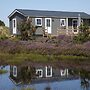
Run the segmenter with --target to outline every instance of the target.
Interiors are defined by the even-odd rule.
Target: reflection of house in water
[[[32,81],[36,80],[34,81],[39,80],[46,80],[50,79],[48,80],[52,79],[56,79],[57,77],[57,80],[61,78],[65,78],[63,77],[68,78],[69,74],[68,69],[57,68],[50,65],[43,65],[45,66],[41,65],[35,66],[34,67],[27,65],[29,66],[22,66],[18,65],[20,66],[10,66],[10,78],[17,83],[22,82],[22,81],[25,82],[30,82],[32,79]]]

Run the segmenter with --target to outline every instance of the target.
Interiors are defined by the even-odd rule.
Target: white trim
[[[17,67],[15,66],[13,66],[13,76],[16,77],[17,77]],[[15,70],[15,71],[14,72],[14,70]]]
[[[66,76],[67,74],[67,70],[65,68],[64,70],[60,70],[61,77],[62,76]]]
[[[66,20],[64,19],[60,19],[60,26],[67,26],[66,25]],[[63,20],[64,22],[64,24],[62,25],[61,24]]]
[[[36,76],[38,72],[41,72],[41,75],[37,76],[40,78],[43,77],[43,70],[41,69],[36,69]]]
[[[69,74],[69,72],[67,68],[66,71],[67,77]]]
[[[16,9],[7,17],[9,18],[17,12],[18,13],[26,17],[25,15]]]
[[[12,21],[13,33],[13,34],[17,34],[17,19],[15,18],[13,18]]]
[[[42,26],[42,18],[36,18],[35,19],[35,25],[38,26]],[[41,24],[38,24],[37,21],[39,19],[41,20]]]
[[[52,67],[51,66],[47,66],[45,67],[46,73],[46,77],[52,77]],[[47,75],[48,72],[47,69],[50,68],[50,75]]]
[[[48,34],[51,34],[52,32],[52,20],[53,19],[49,18],[45,18],[45,29],[47,30]],[[47,20],[49,19],[50,21],[50,26],[47,26]]]

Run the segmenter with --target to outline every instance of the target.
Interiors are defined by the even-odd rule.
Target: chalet
[[[43,29],[44,29],[46,34],[56,35],[63,34],[71,35],[72,34],[78,34],[78,30],[79,32],[78,28],[82,22],[82,24],[84,23],[90,26],[90,15],[86,13],[82,12],[74,12],[58,11],[53,11],[37,10],[32,10],[20,9],[16,9],[8,16],[9,18],[9,25],[11,33],[12,34],[20,34],[20,33],[18,29],[18,25],[22,20],[26,19],[26,20],[30,18],[32,21],[32,23],[33,25],[38,27],[36,31],[36,34],[39,35],[43,35]]]

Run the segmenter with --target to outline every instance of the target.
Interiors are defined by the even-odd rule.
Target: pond
[[[31,88],[33,90],[90,90],[90,89],[89,85],[88,87],[81,86],[81,80],[79,78],[75,78],[71,79],[70,78],[66,79],[65,78],[61,79],[57,80],[59,79],[56,80],[52,79],[53,80],[49,80],[50,78],[49,76],[48,79],[43,80],[39,79],[38,78],[34,80],[30,83],[28,84],[24,83],[20,83],[20,81],[16,79],[14,78],[16,77],[18,77],[18,72],[14,72],[13,73],[15,77],[13,78],[11,76],[13,75],[9,75],[12,73],[12,66],[6,66],[1,68],[4,70],[8,70],[8,72],[3,74],[0,74],[0,90],[23,90],[23,88]],[[15,70],[13,71],[19,71],[20,74],[20,68],[17,70],[17,66],[16,68],[15,65],[13,69]],[[41,75],[43,73],[41,71],[43,70],[39,69],[40,72],[37,73]],[[49,73],[48,71],[52,70],[49,68],[48,69],[47,73],[48,72],[48,74],[50,74],[50,71]],[[25,73],[24,75],[26,75]],[[16,80],[16,82],[14,81]]]

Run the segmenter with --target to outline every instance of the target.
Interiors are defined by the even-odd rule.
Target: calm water
[[[55,82],[41,83],[26,85],[17,85],[17,86],[9,79],[9,75],[10,67],[8,66],[7,65],[4,69],[8,70],[8,73],[0,75],[0,90],[22,90],[20,89],[24,87],[25,88],[29,87],[34,89],[35,90],[45,90],[46,87],[50,87],[51,89],[52,90],[90,90],[90,87],[87,88],[81,87],[79,78],[78,80],[68,80]]]

